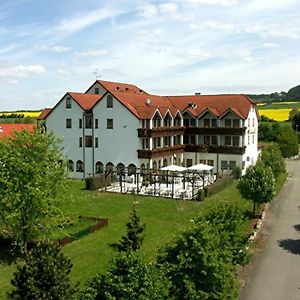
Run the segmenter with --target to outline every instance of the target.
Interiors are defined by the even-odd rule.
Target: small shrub
[[[242,171],[240,167],[236,166],[232,171],[231,175],[232,175],[234,179],[240,179],[242,175]]]
[[[105,174],[101,174],[89,177],[88,176],[85,180],[86,188],[88,190],[94,190],[108,186],[112,183],[112,179],[111,175],[109,175],[106,177],[105,178]]]
[[[219,192],[232,183],[234,179],[233,176],[229,175],[224,175],[224,176],[218,179],[212,184],[204,188],[205,197],[209,197]]]
[[[204,189],[200,189],[198,192],[198,195],[196,199],[198,201],[203,201],[205,198],[205,193]]]

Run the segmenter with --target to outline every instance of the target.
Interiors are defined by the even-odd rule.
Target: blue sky
[[[0,110],[35,109],[53,106],[68,91],[84,92],[95,80],[94,70],[98,70],[99,79],[132,83],[151,93],[170,95],[183,94],[192,94],[197,91],[205,94],[226,93],[260,93],[287,90],[291,87],[300,84],[300,0],[172,0],[168,1],[132,0],[1,0],[0,7]]]

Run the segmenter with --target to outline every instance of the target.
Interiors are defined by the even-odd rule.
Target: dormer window
[[[66,99],[66,109],[71,109],[71,99],[72,98],[68,97]]]

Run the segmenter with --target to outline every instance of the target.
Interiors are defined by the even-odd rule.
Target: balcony
[[[245,153],[245,146],[241,147],[237,146],[231,146],[219,145],[221,146],[213,145],[198,145],[189,144],[185,145],[185,151],[188,152],[200,152],[211,153],[230,154],[236,154],[241,155]]]
[[[176,127],[157,127],[152,129],[146,128],[141,128],[137,129],[138,131],[138,137],[160,137],[176,135],[183,135],[184,133],[184,127],[180,126]]]
[[[138,152],[138,158],[144,158],[149,159],[157,157],[171,155],[181,153],[183,153],[185,148],[185,145],[176,145],[167,147],[160,148],[156,148],[152,150],[137,150]]]
[[[192,127],[186,127],[184,132],[186,133],[184,134],[194,134],[213,135],[244,135],[246,131],[246,127],[200,127],[194,126]]]

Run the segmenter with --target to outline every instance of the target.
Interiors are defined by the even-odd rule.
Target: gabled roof
[[[100,80],[95,81],[97,82],[101,85],[107,90],[111,92],[111,93],[115,91],[120,92],[132,93],[143,94],[148,94],[138,87],[132,84],[123,83],[117,82],[115,82]]]
[[[37,120],[42,120],[46,119],[46,118],[50,112],[51,112],[52,108],[46,108],[44,109],[43,109],[41,113],[37,118]]]
[[[12,137],[13,132],[16,131],[29,130],[27,131],[33,132],[35,125],[36,124],[0,124],[0,138],[7,137]]]
[[[86,94],[82,93],[68,92],[68,94],[72,97],[74,101],[76,101],[79,106],[83,109],[85,110],[89,110],[101,99],[103,95],[97,94]]]

